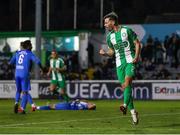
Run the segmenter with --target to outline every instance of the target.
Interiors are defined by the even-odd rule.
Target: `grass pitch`
[[[119,110],[119,106],[122,101],[116,100],[91,100],[97,105],[97,109],[94,111],[57,111],[53,110],[49,111],[39,111],[31,112],[28,104],[27,110],[27,114],[24,115],[20,114],[14,114],[13,111],[14,100],[4,100],[0,99],[0,134],[36,134],[84,134],[138,134],[154,134],[152,133],[161,134],[180,134],[180,101],[135,101],[135,106],[139,113],[140,121],[138,125],[134,126],[131,121],[130,112],[125,116],[122,115]],[[46,105],[47,100],[35,100],[37,105]],[[51,100],[51,103],[57,103],[57,100]]]

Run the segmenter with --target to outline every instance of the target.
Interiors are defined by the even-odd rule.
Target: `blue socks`
[[[36,108],[39,110],[51,110],[50,106],[40,106]]]
[[[28,93],[27,95],[28,101],[32,106],[33,102],[31,95]]]
[[[17,90],[16,93],[15,98],[15,102],[16,104],[19,103],[21,93],[22,92]]]
[[[21,108],[25,110],[27,104],[28,98],[28,93],[26,91],[24,94],[23,92],[21,104]]]

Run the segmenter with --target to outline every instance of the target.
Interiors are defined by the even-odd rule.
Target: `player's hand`
[[[140,60],[138,59],[140,58],[136,57],[134,58],[132,63],[136,63]]]
[[[56,68],[56,70],[58,73],[62,73],[63,69],[62,71],[62,68]]]
[[[52,72],[48,72],[47,75],[49,77],[51,73]]]
[[[55,71],[59,72],[60,68],[54,68],[54,72]]]
[[[56,71],[56,68],[52,68],[53,71]]]
[[[105,51],[102,49],[100,49],[99,54],[101,55],[105,55]]]
[[[43,66],[41,70],[42,74],[43,74],[47,72],[47,69],[44,67]]]
[[[40,70],[40,74],[43,75],[44,74],[43,70]]]

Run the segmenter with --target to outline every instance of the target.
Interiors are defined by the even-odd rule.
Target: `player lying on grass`
[[[55,104],[44,106],[37,106],[37,110],[94,110],[96,109],[96,105],[93,103],[86,101],[81,101],[77,99],[76,100],[69,102],[62,102]]]

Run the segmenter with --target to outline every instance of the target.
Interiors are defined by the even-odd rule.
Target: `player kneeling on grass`
[[[44,106],[37,106],[37,110],[94,110],[96,109],[96,105],[93,103],[86,101],[81,101],[77,99],[78,100],[76,100],[69,102],[62,102],[55,104]]]

